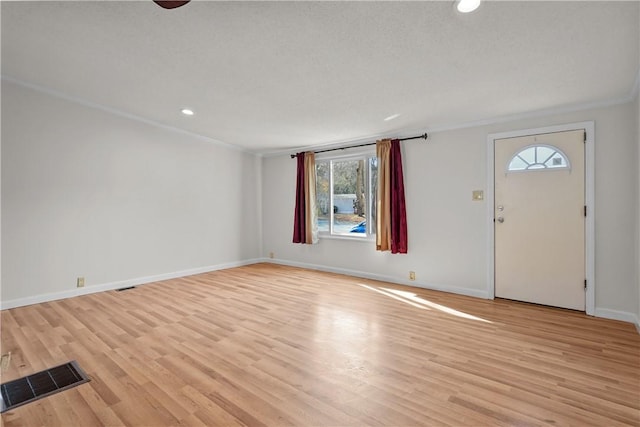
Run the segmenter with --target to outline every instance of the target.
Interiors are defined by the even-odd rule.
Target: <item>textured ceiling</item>
[[[607,101],[628,96],[639,72],[639,2],[486,2],[475,12],[465,16],[455,12],[451,1],[429,2],[208,2],[195,0],[180,9],[164,10],[150,0],[131,2],[2,2],[2,76],[78,99],[257,152],[265,152],[355,140],[384,135],[391,136],[552,108]],[[197,115],[185,118],[178,111],[185,106],[194,109]],[[382,120],[393,114],[401,114],[396,120]]]

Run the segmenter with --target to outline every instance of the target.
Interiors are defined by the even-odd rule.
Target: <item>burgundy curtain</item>
[[[376,249],[380,251],[390,251],[394,253],[407,253],[407,231],[406,210],[404,190],[402,160],[400,141],[387,139],[376,142],[376,154],[378,158],[378,171],[377,216]]]
[[[306,221],[305,212],[306,208],[305,199],[305,186],[304,153],[297,153],[296,156],[297,165],[296,188],[296,200],[295,205],[294,220],[293,243],[306,243]]]
[[[313,244],[318,242],[317,218],[316,203],[316,183],[315,154],[312,152],[296,154],[297,165],[296,188],[296,201],[294,219],[293,243],[299,243]]]
[[[402,159],[400,141],[397,139],[391,141],[390,160],[390,173],[391,195],[390,217],[391,223],[391,253],[407,253],[407,229],[406,210],[404,189]]]

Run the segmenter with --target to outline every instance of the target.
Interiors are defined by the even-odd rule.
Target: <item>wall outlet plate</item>
[[[83,277],[78,277],[77,280],[77,287],[80,288],[85,286],[85,278]]]
[[[415,272],[414,271],[410,271],[409,274],[409,279],[411,280],[415,280],[416,278]]]
[[[0,371],[5,372],[9,367],[11,359],[11,351],[7,353],[2,355],[0,361]]]
[[[475,201],[480,201],[484,200],[484,194],[483,190],[473,190],[472,193],[472,200]]]

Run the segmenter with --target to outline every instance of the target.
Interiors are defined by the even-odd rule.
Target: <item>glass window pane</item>
[[[548,167],[551,168],[563,168],[567,167],[566,160],[561,154],[557,153],[554,155],[544,164]]]
[[[324,159],[316,162],[316,186],[318,229],[322,233],[360,238],[376,233],[374,229],[368,229],[371,225],[375,226],[375,202],[378,175],[377,164],[377,158],[368,156],[362,158],[336,159]]]
[[[537,154],[537,162],[542,164],[546,164],[546,162],[556,151],[549,147],[543,146],[538,146],[537,148],[536,146]]]
[[[508,169],[509,171],[524,170],[528,167],[528,164],[523,161],[520,157],[516,156],[511,162]]]
[[[330,166],[329,162],[316,162],[316,206],[317,210],[318,232],[329,232],[330,208]]]
[[[369,213],[370,213],[369,217],[370,223],[368,227],[369,234],[375,234],[376,232],[377,217],[376,215],[378,179],[378,166],[377,157],[373,157],[369,159],[370,202],[369,204],[370,208]]]
[[[564,168],[569,169],[569,161],[561,151],[553,146],[539,145],[534,146],[526,147],[519,152],[515,154],[513,158],[509,161],[508,171],[539,170]]]
[[[366,206],[365,197],[366,193],[365,184],[365,165],[364,160],[333,161],[333,202],[334,206],[333,225],[333,232],[336,234],[347,234],[352,233],[365,234],[366,231],[364,223],[366,216]]]
[[[522,158],[526,163],[532,164],[536,163],[535,156],[535,147],[529,147],[525,149],[518,153],[518,156]]]

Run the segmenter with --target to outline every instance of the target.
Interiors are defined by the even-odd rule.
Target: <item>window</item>
[[[568,159],[565,154],[555,147],[547,145],[537,145],[526,147],[514,155],[508,166],[508,171],[542,170],[549,169],[569,169],[570,167]]]
[[[377,159],[375,155],[367,154],[365,155],[320,159],[316,159],[316,191],[318,215],[318,229],[320,236],[333,235],[358,238],[371,237],[375,232],[375,214],[377,182]]]

